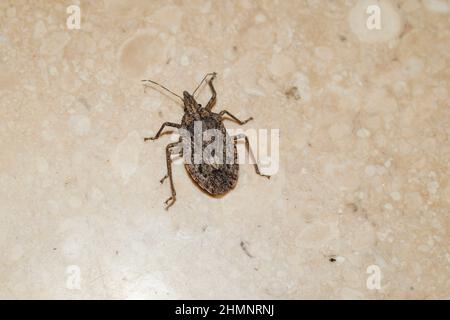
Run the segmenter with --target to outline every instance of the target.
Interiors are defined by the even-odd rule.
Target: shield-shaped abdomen
[[[204,117],[199,120],[195,120],[191,118],[183,118],[182,125],[189,133],[190,144],[191,148],[189,155],[184,157],[186,170],[199,187],[211,195],[221,195],[233,189],[237,183],[239,170],[239,166],[237,162],[237,149],[233,140],[226,131],[218,114],[211,113],[206,117]],[[202,136],[198,136],[200,131]],[[214,152],[219,152],[218,156]],[[207,139],[211,136],[211,140]]]

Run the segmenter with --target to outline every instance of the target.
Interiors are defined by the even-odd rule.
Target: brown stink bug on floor
[[[238,180],[239,166],[237,162],[237,151],[236,144],[238,138],[245,138],[246,148],[250,152],[248,137],[242,134],[231,137],[229,136],[223,123],[225,114],[236,122],[242,125],[253,119],[251,117],[244,121],[240,120],[226,110],[216,113],[211,111],[216,102],[216,93],[213,83],[216,73],[209,73],[203,79],[191,95],[185,90],[182,97],[163,86],[151,80],[141,80],[145,83],[149,82],[158,86],[179,98],[184,103],[184,114],[180,124],[169,122],[164,122],[154,137],[144,138],[145,141],[158,139],[166,126],[177,128],[180,133],[180,140],[166,145],[166,152],[167,174],[160,180],[161,184],[165,179],[169,177],[171,192],[171,197],[165,201],[166,209],[173,205],[176,200],[176,195],[172,175],[172,162],[171,155],[174,148],[182,146],[180,153],[184,156],[184,163],[186,170],[199,187],[212,196],[222,195],[234,188]],[[212,92],[212,96],[205,108],[197,103],[194,97],[195,93],[206,80]],[[216,142],[210,157],[201,158],[210,147],[211,143],[203,139],[206,133],[210,132],[217,133],[211,141]],[[257,174],[269,178],[271,177],[261,174],[255,161],[255,170]],[[201,137],[200,142],[195,138],[199,133]],[[192,153],[193,149],[201,149],[197,152]],[[226,161],[221,157],[216,156],[221,155],[225,157]],[[200,158],[195,158],[200,154]],[[217,161],[218,157],[222,161]]]

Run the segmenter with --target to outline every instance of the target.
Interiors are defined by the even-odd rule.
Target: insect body
[[[226,110],[216,113],[211,111],[216,102],[216,92],[212,83],[217,73],[210,73],[205,76],[192,94],[184,91],[182,97],[153,81],[149,80],[143,80],[157,85],[173,94],[182,100],[184,105],[184,115],[180,124],[169,122],[164,122],[154,137],[143,139],[145,141],[158,139],[166,126],[179,128],[181,137],[179,141],[167,145],[166,152],[167,174],[160,180],[161,184],[168,177],[172,196],[165,201],[166,209],[173,205],[176,200],[176,193],[173,182],[172,173],[172,162],[171,155],[174,148],[182,146],[181,152],[184,156],[186,170],[199,187],[211,195],[216,196],[224,194],[234,188],[238,180],[239,166],[237,162],[237,150],[236,146],[237,140],[241,138],[245,139],[247,149],[249,150],[249,144],[248,139],[245,135],[229,136],[223,123],[225,114],[236,122],[242,125],[253,119],[252,118],[242,121],[237,118]],[[197,103],[194,97],[195,93],[204,81],[206,80],[212,92],[212,96],[205,107]],[[215,134],[213,144],[203,140],[204,135],[211,131]],[[209,157],[202,157],[211,145],[215,146]],[[261,174],[255,162],[255,170],[257,174],[270,178],[271,177]],[[196,135],[201,135],[200,141],[195,139]]]

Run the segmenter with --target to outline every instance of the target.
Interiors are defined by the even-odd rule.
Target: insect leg
[[[177,153],[172,153],[172,150],[174,149],[170,148],[170,153],[171,155],[176,154],[180,155],[178,156],[183,156],[183,149],[182,149]],[[164,181],[169,177],[167,173],[160,181],[160,182],[162,185]],[[174,147],[178,146],[179,145],[175,145]],[[182,140],[178,141],[178,142],[182,142],[180,141]]]
[[[215,77],[215,74],[208,82],[208,84],[212,92],[212,95],[210,99],[205,108],[206,110],[210,111],[215,104],[216,102],[216,93],[215,89],[213,85],[213,81]]]
[[[229,112],[225,110],[222,111],[218,114],[223,117],[224,114],[228,115],[230,117],[239,124],[242,125],[246,124],[248,122],[254,119],[251,117],[249,118],[244,121],[243,121],[239,119]]]
[[[216,72],[211,72],[213,73],[207,73],[202,80],[198,85],[196,89],[193,91],[192,96],[194,96],[196,92],[207,78],[208,76],[212,76],[213,79],[217,74]]]
[[[162,183],[166,180],[165,179],[169,178],[168,177],[167,173],[160,181],[161,184],[164,184]]]
[[[181,128],[181,124],[179,124],[168,122],[166,122],[162,124],[162,125],[155,136],[153,137],[145,137],[143,141],[154,140],[158,139],[161,134],[161,133],[166,126],[178,128]]]
[[[255,171],[258,175],[269,178],[267,179],[271,179],[269,175],[265,175],[260,172],[256,159],[254,156],[252,151],[251,150],[248,138],[245,134],[239,134],[235,136],[233,136],[234,140],[234,144],[236,145],[237,141],[237,139],[244,138],[245,138],[245,142],[247,151],[255,160],[255,165],[254,163],[255,169]]]
[[[167,211],[169,207],[173,205],[176,200],[176,193],[173,182],[172,171],[172,164],[171,153],[170,149],[175,146],[179,143],[179,141],[177,142],[171,143],[166,146],[166,155],[167,173],[168,179],[169,177],[171,192],[171,197],[168,198],[165,202],[166,206],[165,208]]]

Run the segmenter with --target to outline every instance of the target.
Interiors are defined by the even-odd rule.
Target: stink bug
[[[186,170],[191,177],[198,186],[212,196],[217,196],[222,195],[234,188],[238,180],[239,166],[237,162],[237,151],[236,144],[238,139],[244,138],[247,150],[250,152],[248,137],[242,134],[231,137],[229,136],[223,123],[225,115],[242,126],[254,118],[250,117],[243,122],[226,110],[216,113],[211,111],[216,102],[216,92],[213,83],[217,73],[207,73],[192,94],[184,90],[182,97],[156,82],[149,80],[141,80],[145,83],[151,83],[158,86],[177,97],[183,102],[184,108],[184,114],[180,124],[171,122],[164,122],[154,137],[144,138],[144,141],[155,140],[159,138],[165,127],[173,127],[178,129],[181,136],[179,141],[166,145],[166,153],[167,173],[160,181],[162,184],[166,178],[169,178],[171,192],[171,196],[165,201],[166,209],[173,205],[176,200],[176,192],[174,186],[172,174],[172,162],[171,155],[174,148],[182,146],[181,153],[184,157]],[[219,133],[222,139],[219,139],[215,136],[216,147],[218,147],[220,155],[225,155],[227,161],[215,161],[214,148],[213,153],[214,161],[209,158],[201,159],[195,159],[196,155],[191,152],[186,156],[186,150],[190,151],[194,148],[199,147],[202,156],[210,144],[203,140],[204,134],[211,130]],[[206,106],[204,107],[197,103],[194,97],[196,92],[205,81],[209,85],[212,95]],[[195,138],[197,128],[201,128],[199,132],[202,138],[199,145]],[[261,174],[255,161],[255,170],[257,174],[269,178],[271,177]]]

